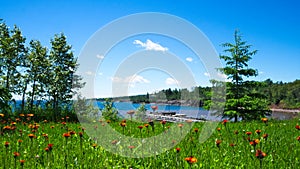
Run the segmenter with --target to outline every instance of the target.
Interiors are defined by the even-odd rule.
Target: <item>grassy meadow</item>
[[[85,129],[78,123],[68,121],[68,117],[64,117],[60,122],[52,122],[42,121],[37,123],[30,119],[33,114],[27,117],[22,116],[13,120],[4,120],[4,117],[0,117],[1,124],[0,143],[0,160],[1,168],[30,168],[113,168],[169,168],[173,169],[184,168],[296,168],[300,166],[300,134],[299,119],[284,121],[276,121],[265,119],[261,121],[243,122],[234,123],[227,121],[220,122],[211,137],[202,144],[197,140],[204,123],[194,123],[190,130],[180,143],[173,140],[169,140],[175,147],[153,157],[137,158],[124,157],[105,150],[101,145],[97,144],[97,140],[89,137]],[[109,125],[118,132],[132,137],[149,137],[168,131],[171,126],[180,128],[186,125],[192,125],[188,123],[170,123],[163,121],[155,121],[152,125],[148,123],[138,123],[127,119],[127,120],[115,122],[97,121],[93,122],[95,132],[104,126]],[[139,147],[130,145],[117,148],[128,151],[139,151]],[[109,144],[113,144],[117,147],[122,140],[115,139],[113,140],[108,140]]]

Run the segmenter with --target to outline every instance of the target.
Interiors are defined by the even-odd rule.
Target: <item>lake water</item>
[[[147,113],[153,112],[152,111],[151,106],[155,105],[158,106],[158,110],[155,112],[175,112],[178,114],[184,114],[188,116],[186,117],[199,118],[204,118],[208,120],[220,120],[220,118],[213,116],[209,113],[209,111],[202,109],[204,108],[199,107],[183,106],[175,105],[157,104],[151,103],[149,104],[145,104],[145,108],[147,109]],[[142,104],[137,103],[123,102],[114,102],[113,104],[116,109],[117,109],[121,116],[125,117],[129,117],[128,116],[127,112],[130,110],[135,110]],[[280,120],[284,120],[291,119],[295,117],[295,114],[291,113],[281,112],[273,112],[272,116],[270,117],[272,118]],[[97,102],[98,107],[103,110],[104,106],[102,102]]]

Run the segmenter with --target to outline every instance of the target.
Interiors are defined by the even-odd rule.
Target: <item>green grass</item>
[[[181,168],[285,168],[296,168],[300,166],[300,142],[296,139],[300,135],[300,131],[294,127],[300,122],[296,120],[284,121],[269,121],[267,125],[260,121],[250,122],[243,122],[233,123],[229,122],[225,125],[219,123],[220,132],[216,129],[210,138],[200,145],[198,140],[203,123],[196,123],[184,139],[179,142],[175,142],[172,140],[165,140],[175,145],[171,149],[152,157],[136,158],[123,157],[106,150],[99,144],[95,138],[91,137],[87,134],[88,130],[96,132],[106,125],[110,125],[115,130],[124,135],[137,138],[142,137],[146,138],[160,134],[168,131],[168,126],[177,128],[179,124],[167,123],[164,126],[158,122],[154,122],[155,130],[153,131],[151,127],[140,129],[137,127],[144,124],[133,122],[127,120],[125,129],[121,127],[119,122],[112,122],[108,124],[99,121],[92,124],[93,130],[89,129],[83,130],[79,123],[66,123],[65,125],[60,123],[39,123],[38,129],[34,129],[28,125],[35,126],[33,121],[25,121],[28,123],[17,122],[15,129],[3,130],[4,126],[15,126],[10,123],[2,123],[0,137],[0,160],[1,168],[102,168],[172,168],[176,169]],[[139,151],[140,147],[136,146],[131,150],[128,147],[131,144],[126,145],[117,143],[115,152],[122,151],[131,152]],[[249,136],[250,140],[259,139],[259,143],[255,147],[248,142],[247,130],[253,133]],[[259,160],[256,156],[256,149],[262,150],[266,155],[263,159]],[[194,156],[198,161],[190,165],[184,158]],[[109,133],[100,133],[99,137],[106,137],[110,145],[112,140]],[[63,134],[74,130],[77,133],[68,138],[63,137]],[[52,150],[48,152],[44,149],[50,144],[54,144]],[[216,146],[216,140],[221,140],[220,146]],[[20,156],[14,157],[14,152],[19,152]],[[32,133],[35,137],[30,139],[28,135]],[[194,128],[199,128],[199,133],[194,132]],[[21,165],[20,160],[25,160],[24,166]],[[261,130],[260,135],[255,132],[257,129]],[[262,138],[267,132],[268,138]],[[9,146],[5,147],[5,142],[9,142]],[[48,139],[42,135],[47,133]],[[184,127],[191,124],[183,123]],[[78,134],[83,132],[83,138]],[[174,148],[180,148],[179,153]],[[160,142],[154,143],[159,146]],[[17,140],[22,140],[21,144]],[[229,145],[234,143],[234,147]]]

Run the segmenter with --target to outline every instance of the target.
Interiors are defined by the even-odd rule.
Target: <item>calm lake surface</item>
[[[220,120],[220,118],[213,116],[209,113],[209,111],[202,109],[204,108],[199,107],[185,106],[173,105],[159,104],[152,103],[148,104],[145,104],[145,108],[147,109],[147,113],[153,112],[152,111],[151,106],[155,105],[158,106],[158,110],[155,112],[175,112],[178,114],[186,114],[188,118],[189,117],[198,118],[204,118],[208,120]],[[127,117],[128,117],[127,112],[130,110],[135,110],[142,104],[137,103],[125,102],[114,102],[113,104],[114,106],[122,116]],[[281,120],[292,119],[296,115],[292,113],[278,112],[273,112],[272,117],[271,115],[272,118]],[[97,102],[98,107],[101,109],[105,108],[104,107],[103,102]]]

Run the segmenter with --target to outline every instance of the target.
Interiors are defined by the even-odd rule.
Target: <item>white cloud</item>
[[[167,78],[165,81],[166,85],[177,85],[180,83],[175,79],[171,78]]]
[[[104,60],[104,55],[98,55],[100,54],[96,55],[97,58],[102,60],[103,58]]]
[[[150,81],[142,76],[138,75],[132,75],[134,76],[129,76],[125,78],[117,77],[112,77],[111,80],[115,83],[120,83],[129,84],[130,87],[134,87],[136,83],[143,84],[150,83]]]
[[[134,40],[133,44],[135,44],[146,49],[147,50],[161,51],[163,52],[168,51],[168,48],[164,47],[157,43],[152,42],[151,40],[147,39],[147,40],[144,44],[142,41],[138,40]]]
[[[193,58],[189,57],[188,58],[187,56],[186,61],[191,62],[193,61]]]
[[[211,75],[207,72],[205,72],[204,75],[205,76],[209,77]]]

